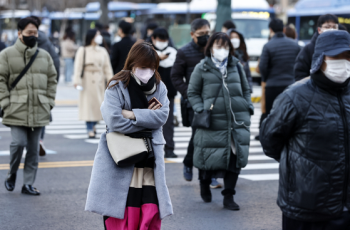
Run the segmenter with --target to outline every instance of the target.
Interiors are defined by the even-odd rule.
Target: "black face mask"
[[[31,48],[35,46],[37,41],[37,37],[33,36],[26,36],[22,35],[23,39],[23,41],[25,44],[26,45],[29,47],[31,47]]]
[[[205,35],[197,37],[197,44],[202,47],[206,46],[208,39],[209,39],[209,35]]]

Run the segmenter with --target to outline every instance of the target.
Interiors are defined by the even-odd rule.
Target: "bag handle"
[[[10,91],[15,88],[15,87],[22,78],[26,73],[29,69],[36,58],[39,52],[39,49],[37,49],[35,53],[31,58],[29,62],[21,72],[18,77],[14,80],[10,86],[9,92]]]
[[[81,77],[82,79],[84,75],[85,63],[85,58],[86,52],[85,54],[86,50],[85,52],[85,47],[82,49],[84,49],[83,58],[83,63],[81,75]]]
[[[220,84],[220,85],[215,98],[212,104],[211,105],[210,109],[209,110],[211,111],[213,109],[219,94],[222,88],[222,84]]]

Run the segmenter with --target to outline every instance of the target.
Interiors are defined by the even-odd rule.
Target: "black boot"
[[[240,210],[240,208],[238,204],[234,202],[234,196],[231,194],[226,194],[228,195],[224,195],[224,197],[223,204],[225,209],[236,211],[236,210]]]
[[[200,191],[201,197],[203,200],[203,201],[207,203],[212,201],[212,196],[210,188],[210,183],[211,182],[207,183],[200,182]]]
[[[173,150],[165,150],[165,154],[164,157],[167,158],[177,158],[178,157],[174,152]]]
[[[22,193],[24,194],[33,195],[40,195],[39,189],[38,191],[35,187],[34,187],[31,185],[23,185],[22,189]]]
[[[15,187],[16,177],[16,173],[12,174],[8,174],[7,176],[7,179],[5,181],[5,188],[9,191],[13,191]]]

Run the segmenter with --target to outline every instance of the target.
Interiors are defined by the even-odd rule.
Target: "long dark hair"
[[[233,33],[239,34],[238,35],[240,39],[240,45],[237,49],[237,50],[241,50],[243,52],[243,56],[242,57],[244,62],[247,62],[249,60],[249,56],[247,52],[247,49],[244,37],[243,36],[241,33],[234,29],[229,29],[231,30],[227,31],[228,36],[231,36],[232,32]]]
[[[66,31],[64,35],[63,40],[69,39],[73,41],[75,41],[75,32],[70,30],[68,31]]]
[[[85,39],[85,46],[87,46],[91,45],[92,41],[96,35],[98,30],[96,29],[89,29],[87,32]]]
[[[109,89],[116,85],[121,81],[123,82],[126,88],[129,83],[131,75],[130,73],[133,68],[140,67],[145,67],[154,68],[155,72],[154,74],[156,79],[156,83],[159,84],[161,80],[161,77],[157,70],[158,70],[160,59],[157,53],[151,44],[146,42],[136,42],[132,47],[125,62],[123,69],[112,78],[108,83],[108,86],[112,80],[117,82],[107,88]]]
[[[205,48],[205,55],[209,57],[211,57],[211,49],[216,41],[217,41],[222,45],[228,45],[229,47],[229,53],[232,55],[234,55],[234,49],[232,44],[230,40],[230,38],[226,33],[220,32],[216,32],[210,37]]]

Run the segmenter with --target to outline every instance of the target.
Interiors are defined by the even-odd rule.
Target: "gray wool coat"
[[[146,97],[149,100],[155,97],[162,103],[163,107],[157,110],[141,109],[133,109],[136,119],[135,121],[125,119],[122,115],[122,109],[131,110],[131,103],[128,89],[124,87],[123,83],[119,81],[119,84],[105,91],[105,96],[101,108],[101,112],[104,120],[107,126],[107,132],[117,132],[125,134],[139,131],[147,128],[153,130],[153,138],[152,140],[155,157],[155,165],[154,170],[155,184],[159,205],[160,219],[173,214],[172,205],[166,183],[165,174],[164,151],[163,149],[165,142],[162,131],[162,127],[167,121],[169,110],[169,101],[167,97],[167,90],[163,82],[158,85],[155,93]],[[124,215],[129,187],[132,178],[134,166],[121,168],[116,165],[111,156],[107,146],[106,135],[104,132],[101,137],[95,157],[86,203],[85,210],[93,212],[101,215],[108,216],[120,219],[124,219]],[[114,81],[109,84],[114,84]]]

